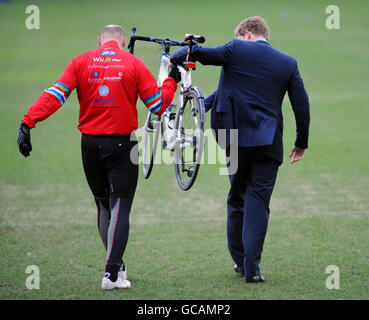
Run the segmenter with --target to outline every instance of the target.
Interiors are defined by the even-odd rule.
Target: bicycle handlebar
[[[182,46],[182,47],[187,45],[190,47],[197,44],[197,43],[201,43],[205,42],[205,37],[201,36],[195,36],[191,34],[186,34],[186,37],[184,41],[177,41],[171,40],[167,38],[164,39],[158,38],[139,36],[136,35],[136,27],[133,27],[132,30],[130,41],[128,47],[130,53],[133,54],[134,52],[134,45],[136,40],[144,41],[148,42],[152,42],[160,44],[164,44],[165,47],[168,48],[171,46]]]

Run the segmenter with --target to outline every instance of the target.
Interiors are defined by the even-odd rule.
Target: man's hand
[[[188,51],[188,47],[186,46],[182,48],[175,51],[171,56],[170,61],[172,64],[176,64],[184,62],[186,60],[186,56]]]
[[[305,155],[305,150],[307,149],[304,149],[294,146],[291,151],[289,157],[289,158],[293,157],[292,158],[290,162],[292,164],[298,161],[303,159]]]
[[[168,76],[173,78],[176,82],[177,83],[181,81],[181,74],[177,66],[173,65],[172,64],[171,70],[172,71],[170,71]]]
[[[30,139],[30,129],[26,124],[22,122],[20,126],[19,133],[17,141],[19,147],[19,151],[26,157],[28,157],[29,156],[31,151],[32,151],[32,147]]]

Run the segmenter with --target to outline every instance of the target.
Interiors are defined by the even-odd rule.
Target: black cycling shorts
[[[106,197],[133,199],[138,181],[138,147],[136,139],[131,142],[130,135],[92,135],[82,134],[81,145],[83,165],[88,184],[95,198],[108,198]]]

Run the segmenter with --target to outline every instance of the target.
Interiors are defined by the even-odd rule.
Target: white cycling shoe
[[[129,280],[127,280],[127,272],[126,270],[122,270],[118,272],[118,277],[116,281],[114,282],[110,280],[107,276],[104,276],[103,280],[102,281],[102,289],[106,290],[119,289],[129,289],[131,288],[131,284]]]
[[[106,290],[119,289],[129,289],[131,288],[131,284],[129,280],[124,280],[121,278],[119,276],[115,282],[111,281],[108,277],[104,277],[102,281],[102,289]]]
[[[123,280],[127,280],[127,273],[126,269],[124,270],[122,270],[118,272],[118,278],[121,278]]]

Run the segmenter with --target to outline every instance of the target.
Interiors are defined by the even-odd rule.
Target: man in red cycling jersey
[[[35,127],[36,123],[44,120],[58,110],[66,101],[72,91],[76,88],[80,107],[78,128],[82,134],[82,161],[88,184],[94,196],[98,212],[98,230],[107,252],[105,274],[102,283],[102,289],[130,288],[130,283],[126,278],[126,268],[123,261],[123,255],[127,244],[129,231],[129,217],[138,179],[138,153],[137,142],[131,135],[138,127],[136,102],[139,96],[149,110],[155,114],[162,114],[173,99],[180,76],[178,69],[174,66],[159,90],[156,80],[141,60],[123,50],[127,41],[122,28],[117,25],[107,25],[102,30],[98,40],[100,48],[89,51],[73,58],[57,82],[43,92],[39,99],[30,107],[21,124],[18,139],[19,150],[26,158],[31,152],[30,129]]]

